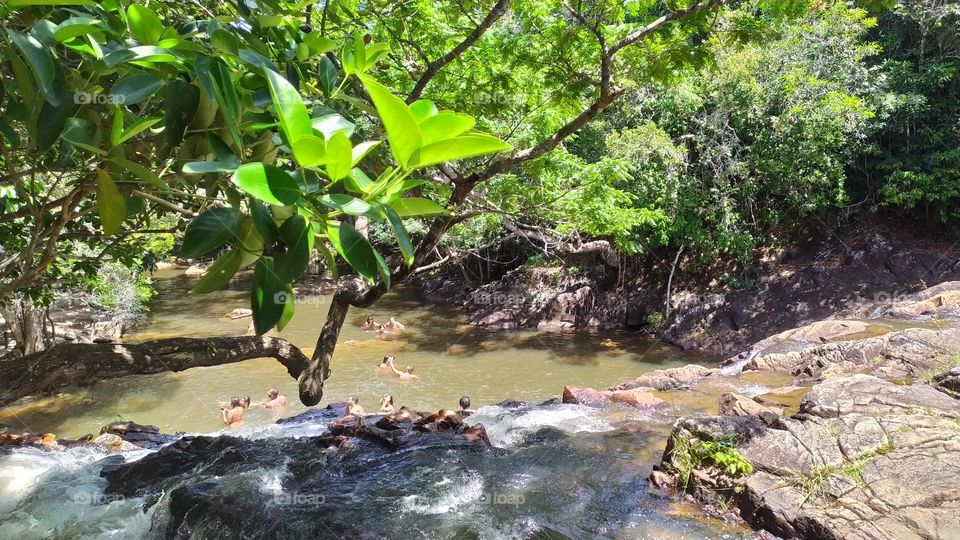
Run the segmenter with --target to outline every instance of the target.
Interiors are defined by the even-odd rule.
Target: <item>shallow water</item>
[[[505,400],[542,401],[560,395],[567,384],[604,388],[634,378],[647,371],[695,362],[716,364],[714,357],[685,353],[656,341],[628,333],[490,331],[470,326],[460,312],[445,306],[428,304],[413,290],[400,290],[389,294],[368,311],[351,310],[334,356],[323,402],[343,401],[355,393],[369,413],[385,393],[393,394],[396,404],[426,410],[456,407],[460,396],[469,395],[475,407]],[[61,437],[78,437],[119,418],[156,425],[166,432],[208,433],[222,429],[218,403],[234,396],[251,396],[254,401],[263,400],[268,387],[278,387],[290,400],[287,415],[303,411],[297,400],[297,384],[279,363],[271,359],[257,359],[236,364],[112,380],[17,407],[0,410],[0,422],[19,430],[54,433]],[[124,339],[136,341],[178,336],[238,335],[246,333],[250,318],[232,320],[222,317],[235,308],[249,306],[246,283],[235,283],[236,288],[201,296],[187,295],[194,278],[179,276],[157,281],[161,291],[144,323]],[[326,296],[299,296],[296,316],[280,335],[311,354],[329,304]],[[405,324],[407,330],[387,341],[359,329],[367,313],[384,322],[392,315]],[[379,360],[386,354],[397,355],[397,366],[414,365],[418,380],[403,383],[393,376],[374,372]],[[274,419],[262,410],[249,410],[245,424],[262,425]]]
[[[254,451],[239,467],[214,474],[202,463],[165,479],[160,485],[144,485],[145,494],[124,498],[108,491],[100,473],[106,462],[119,458],[93,448],[72,448],[63,452],[44,452],[33,448],[0,449],[0,538],[150,538],[166,536],[172,492],[212,482],[235,502],[225,515],[211,509],[195,525],[196,538],[250,537],[491,538],[745,538],[750,531],[704,518],[698,507],[648,494],[646,479],[660,456],[674,420],[681,414],[716,413],[718,395],[729,390],[754,395],[790,381],[789,375],[751,373],[708,380],[687,391],[657,394],[673,406],[655,413],[614,406],[602,409],[557,404],[509,409],[493,404],[509,399],[537,402],[558,396],[566,383],[603,388],[635,378],[646,371],[692,363],[716,365],[717,358],[686,353],[629,333],[487,331],[467,325],[459,311],[426,303],[413,289],[393,292],[368,311],[380,321],[395,315],[408,330],[390,342],[358,329],[368,312],[352,311],[335,355],[323,402],[340,401],[355,392],[370,411],[384,392],[394,393],[397,402],[422,410],[454,407],[461,394],[470,395],[478,412],[469,421],[484,423],[495,450],[482,452],[430,447],[390,453],[366,447],[333,458],[304,438],[324,433],[325,421],[311,420],[280,424],[264,410],[249,410],[243,426],[227,432],[219,421],[217,402],[233,395],[260,397],[272,385],[292,399],[285,417],[305,410],[296,401],[296,384],[274,360],[254,360],[231,365],[105,381],[94,386],[0,411],[0,422],[25,430],[73,437],[94,431],[119,417],[159,426],[163,432],[232,433],[247,438]],[[160,281],[161,293],[146,321],[128,339],[244,334],[250,319],[228,320],[221,316],[247,302],[243,286],[198,298],[185,294],[193,280],[182,276]],[[324,298],[302,297],[296,317],[281,335],[309,352],[328,307]],[[396,354],[400,365],[413,364],[421,378],[407,384],[373,370],[383,354]],[[138,452],[122,457],[130,463],[150,453]]]

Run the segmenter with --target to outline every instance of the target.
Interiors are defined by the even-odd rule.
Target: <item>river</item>
[[[342,401],[354,393],[370,411],[385,392],[394,395],[396,403],[427,411],[455,407],[460,396],[469,395],[478,411],[471,421],[484,423],[498,451],[491,454],[453,453],[443,450],[385,456],[381,452],[365,457],[381,464],[372,471],[333,474],[331,466],[311,473],[325,478],[324,489],[352,492],[350,502],[322,508],[339,532],[354,527],[372,537],[425,538],[740,538],[749,532],[701,517],[697,508],[648,494],[645,479],[660,456],[673,421],[680,414],[715,412],[719,393],[734,390],[752,395],[790,379],[765,373],[718,379],[686,391],[660,395],[674,406],[667,412],[654,413],[616,407],[601,409],[559,404],[513,409],[495,405],[509,399],[535,403],[554,398],[569,384],[602,388],[634,378],[647,371],[693,363],[716,366],[717,358],[680,351],[648,338],[625,332],[584,332],[488,331],[470,326],[458,310],[425,301],[416,289],[393,291],[369,311],[351,310],[337,348],[323,402]],[[264,359],[182,372],[116,379],[0,411],[0,421],[16,430],[56,433],[60,437],[79,437],[119,418],[155,425],[166,433],[213,434],[228,433],[257,441],[264,455],[325,429],[322,421],[278,425],[266,411],[250,409],[241,428],[225,431],[219,417],[219,402],[239,395],[261,400],[272,386],[291,398],[286,417],[306,410],[297,401],[296,383],[276,361]],[[107,454],[89,447],[55,453],[29,449],[6,450],[0,457],[0,538],[164,536],[164,500],[119,498],[106,494],[100,472]],[[244,284],[206,296],[187,294],[193,278],[169,274],[158,279],[159,292],[145,321],[125,339],[139,341],[164,337],[245,334],[250,319],[230,320],[223,315],[248,303]],[[296,317],[280,334],[309,353],[327,310],[327,297],[299,296]],[[238,490],[253,490],[244,500],[255,505],[264,489],[285,484],[289,470],[265,458],[252,472],[226,476]],[[381,321],[393,316],[405,324],[407,330],[387,341],[359,328],[368,313]],[[261,530],[256,508],[236,526],[247,536],[310,536],[305,528]],[[398,365],[414,365],[419,378],[409,383],[374,371],[380,357],[396,354]],[[162,492],[204,478],[203,468],[163,486]],[[200,537],[230,536],[217,521],[211,521]],[[316,487],[297,486],[301,495],[314,496]],[[318,450],[301,450],[306,461]],[[143,457],[143,452],[126,456],[127,461]]]

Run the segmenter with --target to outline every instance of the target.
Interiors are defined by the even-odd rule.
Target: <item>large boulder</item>
[[[648,389],[614,390],[599,391],[591,388],[568,385],[563,389],[562,402],[568,404],[577,404],[593,406],[602,406],[612,403],[617,403],[639,408],[656,408],[668,406],[667,402],[653,395]]]
[[[668,391],[689,387],[703,379],[717,374],[718,370],[693,364],[685,366],[652,371],[643,375],[632,381],[618,385],[610,387],[610,391],[629,390],[639,388],[650,388],[660,391]]]
[[[766,412],[753,416],[730,416],[682,418],[676,424],[660,467],[678,479],[677,483],[702,497],[722,496],[735,504],[746,521],[780,536],[825,539],[916,539],[953,538],[960,529],[960,442],[960,402],[926,384],[898,385],[867,375],[860,374],[826,381],[812,389],[804,398],[798,416],[787,418]],[[750,464],[750,473],[733,479],[717,461],[729,462],[737,455]],[[707,448],[723,450],[723,455],[713,459],[690,460],[690,448],[702,447],[705,440],[713,444]]]

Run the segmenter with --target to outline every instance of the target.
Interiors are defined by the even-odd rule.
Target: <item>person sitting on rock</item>
[[[400,371],[394,364],[393,357],[389,362],[389,366],[394,374],[399,377],[400,381],[411,381],[419,378],[413,374],[415,368],[411,365],[408,365],[404,371]]]
[[[365,414],[363,407],[359,405],[359,400],[356,395],[352,395],[347,401],[346,412],[346,416],[355,416],[361,419]]]
[[[384,325],[386,329],[391,332],[400,332],[404,330],[405,326],[398,321],[393,317],[391,316],[388,322]]]
[[[385,394],[379,403],[380,407],[380,412],[390,414],[395,412],[394,400],[393,396],[389,394]]]
[[[467,396],[462,396],[459,401],[459,412],[461,416],[467,416],[475,412],[470,408],[471,404],[471,399]]]
[[[372,315],[367,315],[365,322],[361,325],[361,329],[366,331],[368,330],[372,330],[378,326],[374,319]]]
[[[256,403],[250,406],[257,407],[261,407],[278,413],[284,409],[288,402],[287,398],[281,394],[280,394],[278,390],[274,388],[270,388],[267,393],[268,401]]]
[[[231,398],[229,407],[221,407],[221,416],[224,423],[227,427],[235,428],[241,426],[244,409],[242,405],[242,401],[237,397]]]

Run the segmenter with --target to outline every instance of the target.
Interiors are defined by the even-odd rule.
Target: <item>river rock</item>
[[[782,414],[783,410],[777,407],[766,406],[751,398],[734,393],[723,393],[719,399],[719,414],[730,416],[747,416],[758,415],[764,412],[776,414]]]
[[[158,427],[150,425],[141,425],[131,421],[124,422],[114,422],[103,427],[100,432],[101,435],[110,434],[117,436],[124,441],[145,449],[155,449],[163,445],[172,442],[178,438],[174,435],[170,435],[161,433]]]
[[[224,318],[235,320],[252,316],[252,310],[248,308],[236,308],[231,311],[225,314]]]
[[[611,390],[599,391],[591,388],[568,385],[563,390],[562,403],[594,406],[602,406],[611,403],[618,403],[639,408],[653,408],[664,407],[668,405],[665,401],[654,396],[648,391],[642,389],[620,390],[615,391]]]
[[[777,349],[771,352],[760,351],[744,365],[744,370],[767,370],[788,372],[797,376],[799,381],[825,379],[849,374],[853,372],[864,372],[889,380],[928,378],[954,365],[954,359],[960,349],[960,328],[937,329],[919,328],[910,328],[878,336],[857,340],[830,343],[810,344],[791,350]],[[736,362],[732,358],[728,363]]]
[[[699,365],[691,364],[686,366],[652,371],[643,375],[632,381],[618,385],[610,387],[610,391],[627,390],[642,388],[654,389],[660,391],[668,391],[688,387],[719,372],[715,369],[707,368]]]
[[[698,441],[722,441],[732,446],[752,467],[752,473],[733,479],[708,459],[693,463],[688,489],[705,499],[717,495],[715,487],[739,486],[731,502],[739,508],[742,517],[755,526],[787,538],[846,539],[912,539],[953,538],[960,529],[960,472],[955,465],[960,461],[960,402],[927,384],[897,385],[869,375],[860,374],[822,382],[803,398],[798,416],[787,418],[766,412],[759,415],[681,418],[675,425],[660,468],[677,476],[691,470],[688,449]],[[705,474],[711,482],[699,480]]]

